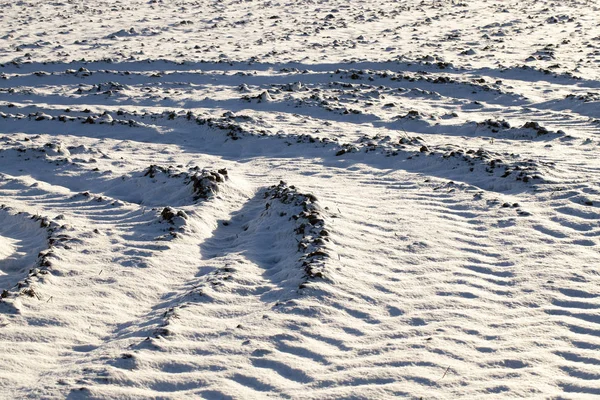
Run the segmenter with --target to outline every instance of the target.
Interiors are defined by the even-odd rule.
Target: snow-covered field
[[[136,399],[375,398],[585,398],[600,394],[600,4],[587,0],[543,1],[525,0],[331,1],[197,0],[0,1],[0,398]]]

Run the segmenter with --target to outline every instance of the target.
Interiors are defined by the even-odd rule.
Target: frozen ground
[[[63,1],[3,1],[0,8],[0,284],[0,398],[181,398],[307,398],[582,398],[600,395],[600,148],[600,9],[596,1],[295,1]]]

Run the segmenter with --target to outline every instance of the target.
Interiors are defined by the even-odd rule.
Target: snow
[[[600,311],[599,236],[600,31],[595,1],[478,1],[328,2],[214,1],[45,2],[32,0],[4,3],[0,15],[0,293],[0,398],[174,398],[303,398],[584,398],[600,395]]]

